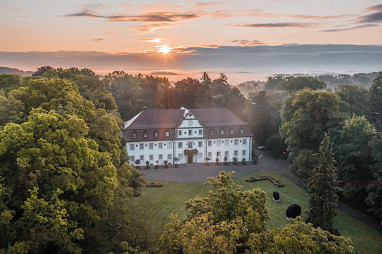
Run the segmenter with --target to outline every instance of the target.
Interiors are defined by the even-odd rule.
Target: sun
[[[168,54],[171,50],[171,48],[166,45],[162,45],[164,46],[159,46],[158,53]]]

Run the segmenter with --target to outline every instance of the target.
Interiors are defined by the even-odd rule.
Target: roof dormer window
[[[230,132],[231,135],[234,135],[234,129],[231,129]]]
[[[212,128],[210,131],[210,135],[213,136],[214,134],[214,130]]]
[[[224,129],[221,129],[220,132],[221,135],[224,135],[225,132]]]
[[[148,132],[146,131],[143,132],[143,137],[146,138],[148,137]]]
[[[170,136],[170,133],[167,129],[165,132],[165,136],[168,137]]]
[[[244,129],[242,128],[240,128],[240,134],[243,135],[244,133]]]
[[[137,134],[134,130],[132,133],[132,138],[135,139],[137,138]]]
[[[154,137],[158,137],[159,135],[159,133],[156,129],[154,132]]]

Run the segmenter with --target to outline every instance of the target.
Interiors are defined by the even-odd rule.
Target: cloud
[[[359,22],[363,23],[378,22],[382,22],[382,11],[380,12],[378,12],[370,14],[363,16],[359,19]]]
[[[366,24],[364,25],[360,25],[347,28],[334,29],[322,30],[319,32],[339,32],[352,30],[364,28],[371,27],[376,27],[379,25],[371,24]]]
[[[368,14],[360,17],[358,21],[358,23],[371,23],[382,22],[382,4],[378,4],[380,5],[376,5],[366,8],[366,11],[370,12],[374,12],[375,13]]]
[[[167,71],[154,71],[149,74],[151,75],[155,75],[159,76],[157,75],[161,76],[165,75],[166,76],[170,76],[179,75],[178,73]]]
[[[232,40],[234,41],[230,41],[239,45],[246,46],[251,46],[264,45],[264,43],[258,40]]]
[[[102,38],[96,38],[91,41],[101,41],[105,39]]]
[[[142,39],[138,39],[141,41],[152,43],[162,43],[164,39],[162,38],[144,38]]]
[[[261,23],[249,24],[233,25],[230,26],[234,26],[245,27],[260,28],[286,28],[290,27],[297,28],[307,28],[314,27],[314,24],[308,23],[290,22],[286,22],[282,23]]]
[[[380,4],[378,5],[372,6],[367,8],[366,10],[371,11],[382,11],[382,4]]]
[[[257,73],[302,73],[310,71],[324,71],[337,72],[352,71],[363,72],[376,71],[382,69],[382,46],[372,45],[324,45],[318,44],[316,45],[245,46],[209,46],[189,47],[183,46],[182,52],[188,51],[193,53],[178,54],[172,49],[171,61],[164,61],[163,55],[155,53],[119,53],[68,51],[52,52],[0,52],[0,66],[9,66],[32,70],[45,65],[67,68],[73,66],[80,68],[90,68],[103,73],[115,70],[134,70],[139,71],[144,70],[146,74],[155,71],[178,72],[173,70],[192,71],[219,70],[228,72],[241,71]]]
[[[138,15],[124,15],[120,14],[106,15],[102,15],[95,12],[87,10],[82,10],[84,11],[64,15],[64,17],[82,17],[99,18],[104,19],[110,22],[141,22],[146,24],[138,26],[137,30],[144,32],[150,32],[161,29],[165,28],[174,27],[176,23],[188,20],[195,19],[200,17],[200,13],[194,12],[184,12],[166,11],[148,12],[144,14]]]

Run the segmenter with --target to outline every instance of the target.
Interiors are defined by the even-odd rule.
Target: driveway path
[[[272,157],[268,151],[256,151],[258,155],[262,154],[263,158],[255,165],[242,165],[238,163],[240,165],[234,165],[224,166],[222,163],[218,166],[210,162],[211,166],[206,166],[202,164],[190,164],[182,165],[178,168],[174,168],[172,164],[166,170],[162,165],[160,169],[155,170],[152,165],[150,170],[141,170],[145,173],[147,181],[163,181],[186,182],[206,182],[208,177],[216,177],[219,173],[221,171],[229,172],[234,171],[236,172],[235,177],[243,176],[255,173],[272,172],[281,175],[289,180],[299,187],[303,187],[303,185],[297,177],[284,170],[289,164],[288,161]],[[363,214],[351,208],[347,204],[340,203],[338,207],[339,210],[364,223],[382,233],[382,226],[374,220]]]

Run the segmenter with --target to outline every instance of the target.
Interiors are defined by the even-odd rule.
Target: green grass
[[[184,206],[184,202],[198,195],[203,196],[207,195],[209,187],[201,183],[164,182],[163,188],[144,188],[140,197],[136,199],[142,208],[143,216],[149,220],[155,231],[161,230],[168,221],[169,214],[177,214],[182,217],[185,213]],[[289,205],[296,203],[302,207],[302,216],[306,215],[305,214],[308,202],[308,196],[306,191],[298,187],[285,178],[279,175],[270,173],[283,182],[285,186],[280,188],[267,181],[260,181],[251,183],[245,182],[245,178],[249,176],[235,178],[235,182],[243,187],[243,189],[260,188],[267,193],[267,206],[269,210],[269,220],[267,223],[267,228],[284,227],[289,223],[286,219],[285,212]],[[343,236],[351,237],[353,241],[353,245],[359,253],[382,253],[382,234],[364,224],[345,214],[340,212],[335,219],[335,227],[338,228]],[[273,191],[279,191],[281,202],[273,202],[272,197]]]

